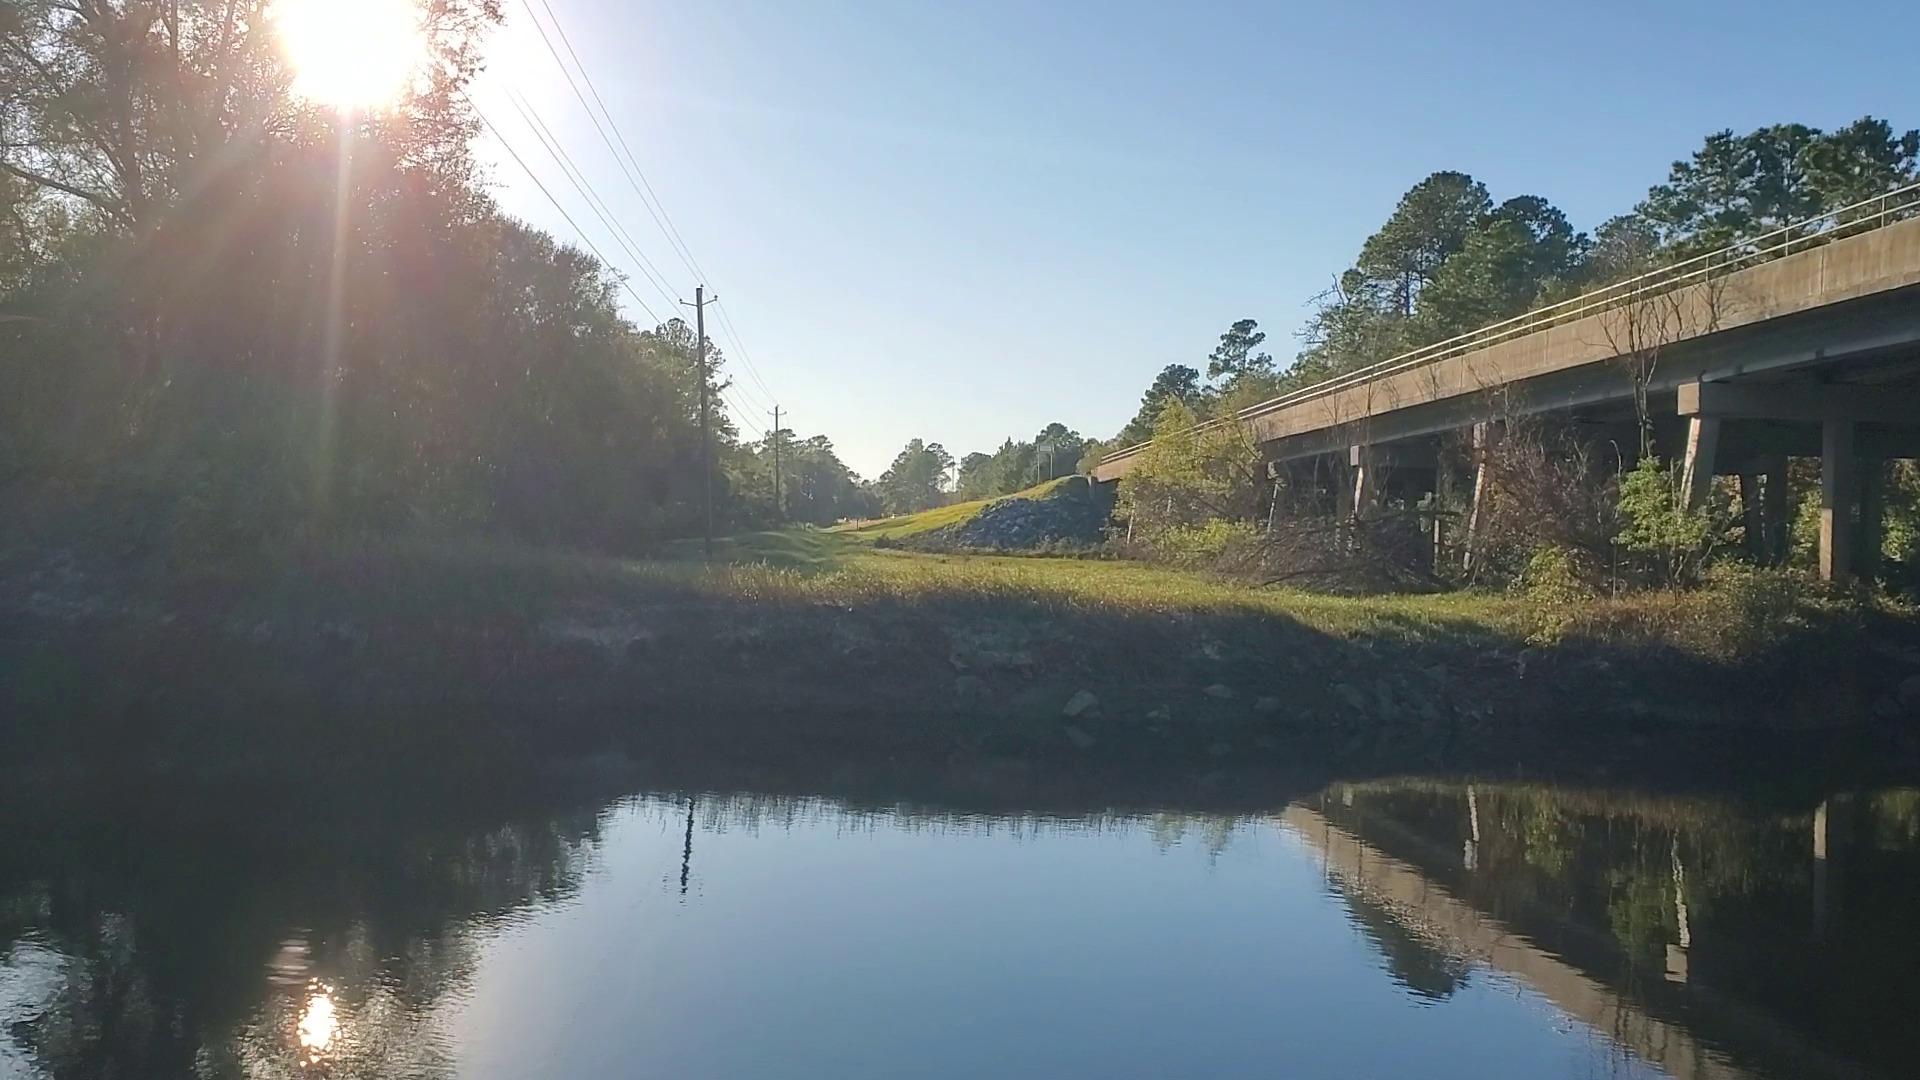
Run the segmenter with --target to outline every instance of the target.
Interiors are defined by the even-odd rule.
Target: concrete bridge
[[[1787,504],[1786,462],[1789,457],[1821,459],[1820,571],[1831,580],[1874,571],[1880,535],[1879,461],[1920,456],[1920,184],[1478,330],[1256,405],[1239,415],[1277,476],[1326,493],[1338,513],[1352,513],[1386,496],[1415,500],[1441,486],[1443,439],[1484,446],[1489,422],[1514,415],[1546,415],[1574,425],[1594,442],[1618,446],[1623,467],[1637,458],[1644,413],[1655,433],[1655,453],[1684,459],[1685,498],[1701,500],[1716,474],[1741,477],[1749,539],[1761,556],[1781,557],[1793,509]],[[1092,473],[1107,482],[1126,476],[1148,443],[1106,456]],[[1476,501],[1484,489],[1484,456],[1477,455]]]

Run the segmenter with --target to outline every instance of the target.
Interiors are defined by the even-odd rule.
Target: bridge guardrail
[[[1400,355],[1247,407],[1237,415],[1243,421],[1316,399],[1378,379],[1521,337],[1649,296],[1659,295],[1839,239],[1868,232],[1890,223],[1920,215],[1920,183],[1915,183],[1782,227],[1705,254],[1689,258]],[[1099,460],[1102,465],[1125,459],[1151,444],[1151,440],[1112,452]],[[1216,419],[1197,426],[1202,431],[1222,422]]]

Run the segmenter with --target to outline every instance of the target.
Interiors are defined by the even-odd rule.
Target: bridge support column
[[[1861,511],[1860,450],[1857,431],[1860,422],[1912,427],[1914,417],[1920,414],[1920,394],[1905,388],[1823,385],[1743,385],[1695,382],[1677,387],[1679,414],[1690,417],[1690,432],[1705,436],[1707,422],[1733,418],[1819,424],[1821,432],[1820,575],[1832,583],[1852,580],[1861,561],[1858,543],[1862,533],[1879,531],[1875,510],[1866,506],[1863,529],[1856,531],[1856,517]],[[1688,485],[1696,481],[1700,471],[1710,475],[1712,466],[1695,461],[1694,438],[1689,437]],[[1874,457],[1885,448],[1873,445]]]
[[[1717,454],[1722,421],[1718,417],[1697,415],[1690,418],[1683,470],[1681,490],[1684,508],[1691,510],[1700,509],[1706,502],[1715,472]]]
[[[1846,419],[1828,419],[1823,422],[1819,568],[1821,579],[1832,582],[1845,582],[1852,578],[1853,528],[1856,470],[1855,423]]]
[[[1769,565],[1784,565],[1790,557],[1791,533],[1791,509],[1788,498],[1789,488],[1787,459],[1776,457],[1767,462],[1762,499],[1765,535],[1764,558]]]
[[[1475,570],[1478,542],[1482,529],[1485,502],[1488,496],[1489,476],[1490,426],[1484,422],[1473,425],[1472,441],[1474,468],[1474,482],[1463,548],[1462,571],[1470,578]]]
[[[1351,446],[1349,454],[1353,483],[1351,512],[1356,515],[1365,515],[1374,508],[1381,489],[1380,460],[1370,446]]]

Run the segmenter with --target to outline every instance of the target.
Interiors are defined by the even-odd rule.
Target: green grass
[[[874,546],[874,523],[863,530],[758,532],[717,540],[715,561],[705,561],[699,540],[674,544],[662,559],[629,560],[481,542],[377,544],[336,552],[318,564],[262,574],[262,567],[200,577],[185,590],[244,598],[249,617],[271,620],[286,607],[351,616],[517,612],[531,618],[554,606],[590,602],[647,604],[661,599],[849,607],[874,603],[1051,613],[1100,613],[1150,619],[1217,614],[1289,620],[1331,636],[1408,642],[1476,641],[1499,647],[1577,640],[1630,646],[1662,644],[1693,654],[1728,658],[1753,652],[1796,628],[1855,621],[1864,610],[1786,575],[1747,575],[1688,592],[1653,592],[1559,604],[1520,594],[1479,592],[1338,596],[1256,585],[1215,575],[1114,560],[925,553]],[[1912,610],[1885,612],[1909,620]]]
[[[717,562],[734,565],[758,565],[800,571],[822,571],[838,565],[851,547],[851,540],[829,532],[796,529],[747,533],[715,539],[715,558]],[[668,547],[667,560],[676,562],[699,561],[704,559],[702,540],[679,540]]]
[[[820,556],[804,563],[757,559],[708,566],[682,565],[671,568],[679,585],[716,598],[852,605],[882,600],[930,605],[959,601],[1153,617],[1211,614],[1282,618],[1337,637],[1375,637],[1406,642],[1470,639],[1498,645],[1545,644],[1573,640],[1620,645],[1667,645],[1695,655],[1732,659],[1811,622],[1850,621],[1860,609],[1788,575],[1748,576],[1685,592],[1659,591],[1591,599],[1574,606],[1549,604],[1523,594],[1479,592],[1337,596],[1252,584],[1220,576],[1113,560],[1052,559],[990,555],[938,555],[871,547],[828,532],[806,539]],[[626,563],[619,575],[629,582],[660,581],[658,564]],[[1755,603],[1756,582],[1770,595]],[[1887,613],[1912,618],[1905,608]]]
[[[484,542],[376,544],[337,553],[323,573],[286,572],[262,576],[260,568],[239,573],[216,592],[248,596],[254,617],[272,618],[274,608],[293,602],[345,615],[449,612],[538,610],[568,598],[597,597],[615,603],[682,597],[729,602],[854,605],[871,602],[987,604],[1158,617],[1186,614],[1236,614],[1290,618],[1336,635],[1379,633],[1415,639],[1443,632],[1490,632],[1504,636],[1525,629],[1527,604],[1502,595],[1474,594],[1340,597],[1252,585],[1226,578],[1123,561],[925,553],[876,547],[866,538],[844,532],[793,530],[744,534],[717,540],[714,562],[704,561],[699,540],[674,543],[662,559],[629,560]]]
[[[901,540],[967,522],[995,503],[1005,500],[1045,500],[1073,481],[1074,477],[1061,477],[1011,495],[948,505],[912,514],[874,521],[853,523],[830,530],[834,534],[868,542],[880,540]]]
[[[1503,595],[1479,593],[1345,597],[1258,586],[1221,577],[1120,561],[987,555],[938,555],[875,547],[843,532],[754,533],[716,543],[716,562],[707,565],[699,557],[699,542],[676,546],[675,559],[640,561],[570,558],[562,575],[572,590],[635,594],[669,591],[732,601],[850,605],[875,602],[997,604],[1150,617],[1175,617],[1185,614],[1230,614],[1285,618],[1340,636],[1383,635],[1410,641],[1464,634],[1502,639],[1524,636],[1533,619],[1529,603]]]

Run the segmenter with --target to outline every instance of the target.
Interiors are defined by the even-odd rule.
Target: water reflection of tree
[[[1226,851],[1243,822],[1237,818],[1212,815],[1199,815],[1162,812],[1153,815],[1149,822],[1149,832],[1156,846],[1164,851],[1178,845],[1190,835],[1197,834],[1211,857],[1217,857]]]
[[[201,1054],[202,1072],[251,1078],[311,1076],[311,1065],[324,1065],[326,1077],[436,1077],[453,1075],[452,1042],[441,1028],[446,1016],[435,1006],[468,988],[477,963],[482,934],[473,923],[455,920],[440,935],[412,940],[399,955],[382,955],[367,923],[351,927],[347,938],[316,954],[314,967],[325,975],[274,987],[230,1037],[208,1041]],[[304,1022],[324,1003],[330,1020],[308,1039]]]
[[[591,857],[597,825],[593,806],[502,823],[450,815],[431,807],[314,815],[302,806],[237,803],[178,808],[155,815],[68,822],[0,821],[0,959],[25,941],[59,956],[41,1006],[14,1024],[11,1038],[47,1076],[273,1076],[298,1068],[293,1033],[317,986],[328,987],[341,1024],[328,1075],[412,1075],[444,1074],[447,1062],[432,1031],[435,1005],[468,984],[485,927],[514,910],[576,889]]]
[[[1667,945],[1677,942],[1676,890],[1666,858],[1654,864],[1653,836],[1639,831],[1629,842],[1621,860],[1606,869],[1606,905],[1607,925],[1626,954],[1638,965],[1663,963]],[[1694,898],[1692,903],[1704,903],[1702,898]]]
[[[453,1071],[438,1006],[468,988],[490,929],[527,907],[576,890],[592,861],[601,824],[612,814],[651,814],[676,831],[687,829],[689,801],[683,797],[632,801],[613,809],[562,801],[556,810],[469,812],[423,800],[314,814],[303,799],[263,805],[243,800],[170,808],[165,814],[110,812],[60,823],[0,817],[0,960],[29,935],[60,957],[45,1002],[12,1034],[48,1076],[437,1076]],[[693,804],[697,832],[783,830],[823,822],[840,829],[1028,837],[1145,831],[1169,845],[1191,836],[1217,856],[1248,819],[1243,816],[1091,814],[984,815],[908,806],[855,807],[811,796],[700,796]],[[298,1031],[322,995],[339,1029],[319,1055],[325,1070],[300,1067]]]
[[[1874,843],[1880,849],[1894,851],[1909,851],[1920,850],[1920,789],[1904,789],[1877,793],[1869,801],[1869,809],[1875,825]]]
[[[82,942],[54,942],[61,958],[40,1010],[12,1027],[13,1039],[54,1076],[95,1074],[90,1062],[101,1057],[141,1064],[152,1075],[184,1074],[192,1059],[181,1047],[157,1047],[166,1040],[169,1017],[165,1001],[157,996],[147,975],[137,964],[132,920],[107,913],[85,928]]]
[[[1581,821],[1565,811],[1557,802],[1535,791],[1516,798],[1502,798],[1498,790],[1489,792],[1497,816],[1506,819],[1507,828],[1519,839],[1524,861],[1558,884],[1564,885],[1573,871],[1575,858],[1584,835]]]
[[[1212,853],[1224,852],[1235,832],[1254,819],[1247,814],[1164,811],[1149,814],[1108,811],[1061,813],[1007,811],[979,813],[905,803],[862,805],[825,797],[753,794],[699,797],[697,818],[701,830],[711,832],[738,830],[754,836],[764,829],[786,830],[802,826],[828,824],[843,832],[869,832],[881,829],[909,834],[1033,837],[1050,835],[1123,834],[1144,827],[1157,845],[1169,848],[1198,833]],[[687,795],[678,794],[647,802],[644,807],[664,821],[680,822]]]

